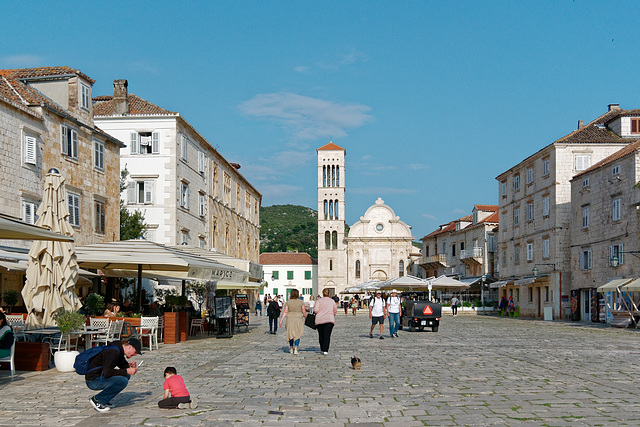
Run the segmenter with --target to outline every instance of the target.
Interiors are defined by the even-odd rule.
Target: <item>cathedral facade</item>
[[[350,229],[345,237],[345,162],[346,150],[331,142],[317,149],[318,167],[318,292],[328,287],[331,293],[338,293],[351,286],[357,285],[372,279],[384,280],[405,275],[412,251],[417,252],[412,243],[411,227],[399,219],[380,197]]]

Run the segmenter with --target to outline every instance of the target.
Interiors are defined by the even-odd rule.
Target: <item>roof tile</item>
[[[260,254],[259,262],[263,265],[316,265],[318,262],[307,253],[298,253],[280,252],[278,253],[264,253]]]

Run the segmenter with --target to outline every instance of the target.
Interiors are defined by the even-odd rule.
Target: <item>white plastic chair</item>
[[[158,328],[158,333],[160,341],[164,342],[164,332],[165,320],[165,316],[161,316],[159,317]]]
[[[0,358],[0,362],[6,362],[10,363],[10,373],[11,379],[13,379],[15,372],[15,365],[14,360],[16,341],[14,338],[14,341],[11,347],[10,351],[10,355],[5,357]]]
[[[142,341],[142,337],[148,337],[149,341],[149,348],[152,352],[154,343],[157,350],[158,348],[158,336],[157,338],[159,318],[157,315],[156,317],[141,317],[141,322],[138,328],[138,338]]]
[[[190,331],[190,335],[193,336],[194,334],[194,329],[196,332],[204,333],[204,319],[192,319],[191,324]]]

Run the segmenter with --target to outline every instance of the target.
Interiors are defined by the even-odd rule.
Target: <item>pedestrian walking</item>
[[[349,315],[348,314],[349,304],[349,298],[345,296],[342,302],[345,316]]]
[[[327,355],[329,350],[331,334],[335,323],[335,316],[337,313],[337,306],[332,298],[329,297],[329,288],[323,288],[323,297],[317,299],[315,306],[315,323],[319,338],[320,350],[324,355]]]
[[[313,295],[310,296],[309,305],[309,313],[312,314],[314,313],[315,299]]]
[[[452,297],[450,303],[451,307],[453,316],[457,316],[457,309],[460,303],[459,299],[455,296]]]
[[[285,317],[286,319],[286,334],[290,349],[290,354],[298,354],[299,350],[300,339],[304,332],[304,323],[306,316],[306,312],[304,302],[299,299],[299,291],[296,289],[291,289],[289,300],[285,303],[283,312],[279,323],[281,327]]]
[[[352,297],[350,301],[350,305],[352,310],[352,315],[355,316],[356,316],[356,314],[358,306],[358,300],[354,297]]]
[[[256,301],[255,309],[256,315],[257,316],[261,316],[262,314],[262,304],[260,299],[258,298]]]
[[[163,399],[158,402],[158,406],[163,409],[193,409],[197,408],[197,402],[191,398],[183,379],[179,374],[178,376],[175,367],[167,367],[164,371],[164,377],[165,379],[163,388],[164,390]]]
[[[278,319],[280,316],[280,308],[276,300],[268,300],[267,315],[269,318],[269,334],[276,334],[278,326]]]
[[[387,309],[385,301],[382,297],[382,292],[378,289],[374,298],[372,298],[369,304],[369,316],[372,321],[369,337],[373,339],[373,331],[376,324],[380,324],[380,334],[379,339],[384,339],[383,335],[383,331],[384,321],[387,315]]]
[[[388,313],[390,334],[391,338],[397,338],[398,336],[397,332],[399,327],[401,306],[401,299],[397,294],[397,290],[393,289],[391,292],[391,296],[387,298],[387,309]]]

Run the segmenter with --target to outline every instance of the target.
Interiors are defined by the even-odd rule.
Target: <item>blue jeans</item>
[[[118,375],[107,378],[101,376],[91,381],[86,381],[86,385],[93,390],[103,390],[95,396],[97,401],[102,404],[110,403],[113,398],[123,390],[125,389],[131,376],[127,374],[126,376],[118,376]]]
[[[389,312],[389,325],[390,335],[393,336],[398,331],[400,319],[400,314],[398,313],[393,313]]]
[[[300,338],[299,338],[294,341],[293,339],[290,339],[289,342],[290,347],[299,347],[300,342]]]
[[[277,332],[278,324],[278,318],[275,318],[270,316],[269,319],[269,324],[270,332]]]

